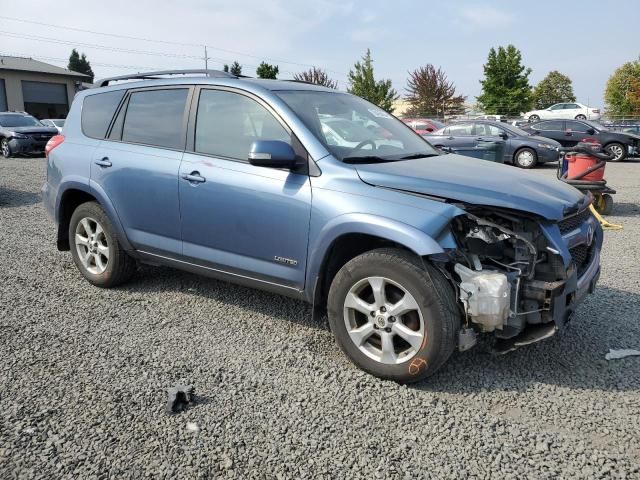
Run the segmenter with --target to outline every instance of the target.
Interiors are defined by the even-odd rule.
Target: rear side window
[[[124,89],[115,91],[91,95],[85,97],[82,108],[81,123],[83,133],[87,136],[99,139],[104,139],[108,128],[116,109],[125,93]]]
[[[564,130],[564,121],[547,121],[532,125],[534,129],[545,131],[560,131]]]
[[[195,148],[196,152],[246,161],[253,141],[260,140],[279,140],[291,144],[291,136],[267,109],[254,100],[240,94],[216,90],[203,90],[200,95],[196,120],[195,137]]]
[[[453,125],[449,127],[448,134],[454,136],[468,136],[472,135],[473,124],[459,124],[457,125]]]
[[[189,89],[150,90],[131,93],[123,125],[122,141],[127,142],[144,144],[167,148],[181,149],[184,145],[184,113]]]

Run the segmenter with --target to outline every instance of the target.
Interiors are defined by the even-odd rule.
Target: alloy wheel
[[[624,151],[622,147],[619,145],[615,145],[615,144],[607,147],[608,152],[613,155],[613,161],[617,161],[621,159],[624,155]]]
[[[0,147],[1,148],[1,152],[3,157],[8,158],[10,157],[10,148],[8,143],[6,139],[4,140],[2,140]]]
[[[359,281],[349,290],[344,303],[344,322],[350,338],[360,351],[377,362],[393,365],[409,361],[421,348],[426,336],[424,320],[418,304],[409,291],[398,283],[385,277],[368,277]]]
[[[108,241],[103,228],[95,219],[88,217],[84,217],[78,222],[75,232],[75,243],[79,259],[86,270],[90,273],[97,275],[102,274],[107,268],[109,260],[109,248]]]

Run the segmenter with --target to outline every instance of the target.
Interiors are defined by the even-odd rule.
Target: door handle
[[[198,171],[194,171],[189,174],[186,174],[182,175],[182,179],[189,181],[191,183],[203,183],[206,181],[205,177],[201,176],[199,172]]]
[[[95,161],[95,164],[103,168],[107,168],[112,166],[112,162],[110,161],[108,157],[103,157],[102,159],[98,160]]]

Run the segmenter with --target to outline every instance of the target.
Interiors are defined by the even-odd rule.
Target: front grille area
[[[566,218],[560,221],[558,225],[561,233],[563,235],[577,228],[592,215],[590,210],[591,209],[587,208],[575,215]]]
[[[578,276],[581,276],[584,271],[588,267],[590,259],[591,259],[592,247],[585,245],[579,245],[572,248],[569,251],[572,257],[572,261],[576,267]]]

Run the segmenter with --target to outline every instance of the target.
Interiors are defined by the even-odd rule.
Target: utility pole
[[[208,60],[209,58],[207,52],[207,47],[208,46],[204,45],[204,56],[205,66],[205,70],[208,70]]]

